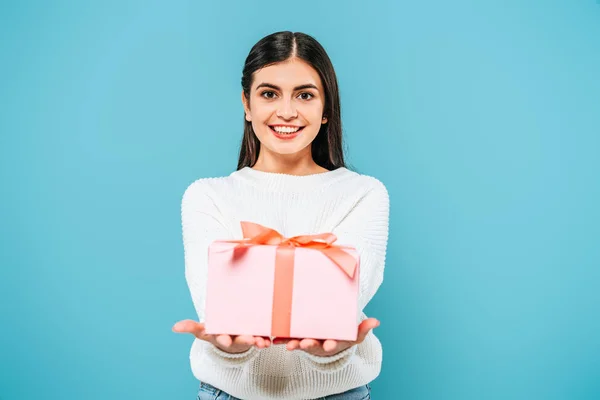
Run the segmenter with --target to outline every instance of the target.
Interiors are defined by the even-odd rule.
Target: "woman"
[[[278,32],[261,39],[251,50],[244,65],[241,95],[245,113],[244,132],[237,170],[226,177],[198,179],[187,188],[182,199],[182,221],[186,277],[199,321],[186,320],[176,323],[172,331],[193,334],[195,338],[190,355],[192,371],[201,383],[197,399],[370,399],[370,383],[380,372],[382,357],[381,344],[372,332],[379,322],[362,314],[356,342],[327,340],[270,338],[205,334],[203,325],[207,248],[214,239],[242,239],[240,221],[251,221],[276,230],[286,237],[307,234],[333,232],[338,239],[335,244],[355,246],[360,256],[359,309],[363,310],[382,282],[388,235],[389,198],[385,186],[377,179],[351,171],[345,167],[342,145],[342,129],[337,80],[331,61],[320,44],[310,36],[300,33]]]

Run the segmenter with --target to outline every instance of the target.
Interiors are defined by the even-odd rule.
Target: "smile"
[[[291,139],[299,135],[301,131],[302,131],[304,127],[293,127],[273,126],[269,126],[270,129],[273,134],[277,137],[281,139]]]

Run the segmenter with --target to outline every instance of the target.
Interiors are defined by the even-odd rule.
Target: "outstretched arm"
[[[199,322],[188,320],[178,322],[173,328],[174,332],[193,334],[196,338],[207,341],[212,344],[208,351],[210,357],[223,365],[234,366],[240,366],[252,359],[257,353],[257,347],[269,347],[270,341],[266,338],[243,336],[231,337],[227,335],[208,335],[204,333],[204,319],[206,286],[208,266],[208,248],[213,241],[233,238],[224,223],[218,208],[207,192],[201,180],[193,183],[187,188],[183,196],[181,206],[182,229],[185,266],[185,275],[195,309],[199,318]]]

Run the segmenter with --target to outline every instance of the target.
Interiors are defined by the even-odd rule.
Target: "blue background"
[[[372,386],[375,399],[600,399],[600,35],[600,4],[594,0],[477,1],[404,1],[390,2],[280,2],[35,1],[3,2],[0,6],[0,247],[0,400],[193,399],[198,388],[187,361],[192,337],[170,332],[174,321],[196,317],[184,278],[179,205],[186,186],[199,177],[225,175],[235,169],[243,119],[240,79],[244,59],[253,44],[265,35],[283,29],[313,34],[331,55],[340,81],[343,119],[351,165],[360,172],[378,177],[388,186],[391,199],[390,243],[384,285],[367,310],[383,322],[377,332],[384,345],[384,369]]]

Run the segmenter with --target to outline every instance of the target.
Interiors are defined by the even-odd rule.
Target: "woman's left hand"
[[[309,339],[298,339],[276,338],[273,340],[273,344],[286,344],[286,348],[289,350],[302,350],[312,355],[324,357],[334,355],[364,341],[367,334],[373,329],[379,326],[380,322],[374,318],[368,318],[361,322],[358,327],[358,332],[356,341],[340,341],[329,339],[325,340]]]

